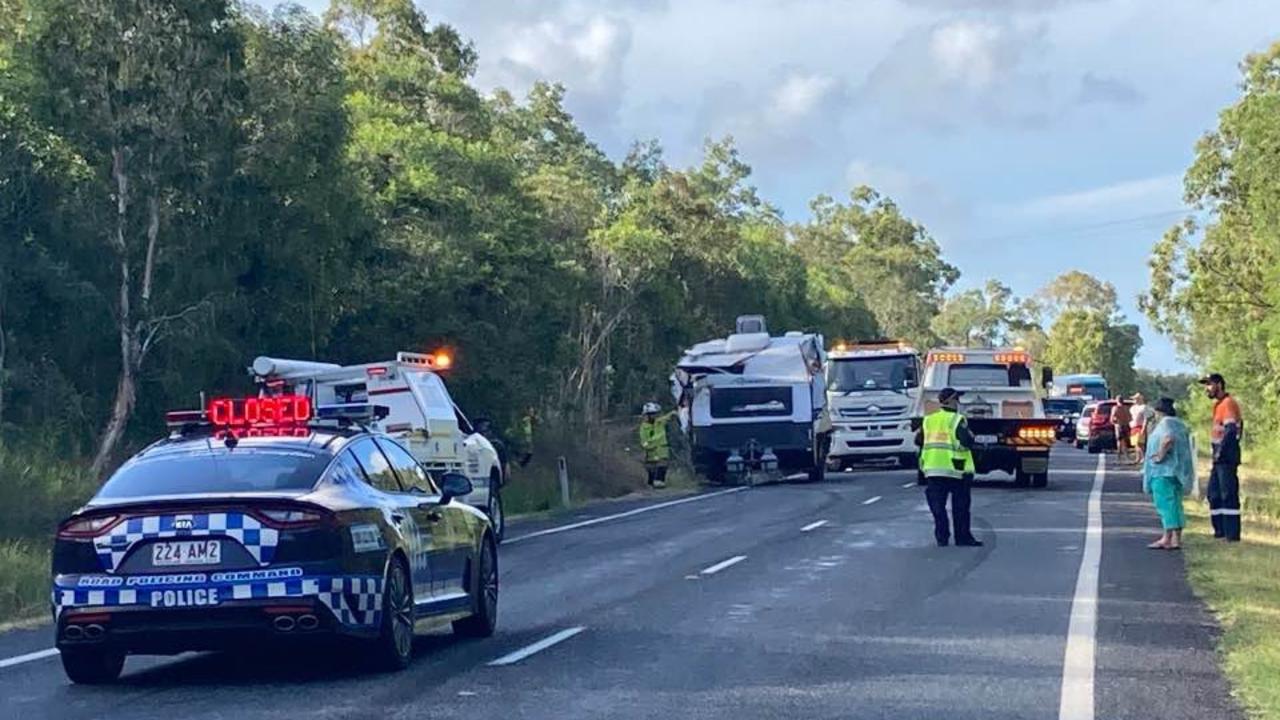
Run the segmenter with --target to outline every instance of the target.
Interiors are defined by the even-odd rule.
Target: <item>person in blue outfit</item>
[[[1161,521],[1163,533],[1159,539],[1147,546],[1152,549],[1177,550],[1181,548],[1181,537],[1185,522],[1182,499],[1194,484],[1194,464],[1189,428],[1178,416],[1172,398],[1161,398],[1154,406],[1154,417],[1147,429],[1147,440],[1144,464],[1143,491],[1150,494]]]

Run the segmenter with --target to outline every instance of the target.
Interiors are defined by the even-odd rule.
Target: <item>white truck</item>
[[[838,342],[828,352],[827,375],[827,395],[833,427],[833,432],[828,461],[828,470],[842,471],[857,463],[896,461],[900,467],[915,467],[919,450],[915,444],[912,414],[919,391],[921,361],[919,351],[901,340],[870,340],[857,342]]]
[[[439,372],[449,369],[453,359],[446,353],[426,354],[400,351],[393,360],[345,366],[327,363],[263,357],[254,359],[250,372],[268,394],[298,394],[310,397],[315,406],[347,403],[369,403],[387,408],[387,415],[373,424],[374,428],[396,438],[437,478],[447,472],[463,472],[472,482],[474,491],[460,500],[484,511],[489,516],[497,539],[501,540],[506,528],[501,491],[506,479],[505,470],[492,443],[475,429],[451,397]]]
[[[939,408],[938,393],[947,386],[961,391],[960,408],[975,439],[973,453],[977,474],[1000,470],[1012,475],[1017,486],[1047,487],[1051,448],[1055,440],[1057,420],[1045,417],[1040,389],[1051,384],[1053,376],[1049,367],[1041,368],[1039,387],[1033,382],[1031,356],[1020,348],[959,348],[945,347],[932,350],[927,355],[921,393],[917,399],[913,414],[917,428],[923,416]]]
[[[675,370],[673,388],[689,440],[694,469],[713,483],[734,482],[753,483],[780,478],[803,471],[811,482],[823,479],[831,428],[826,406],[824,344],[821,335],[795,332],[771,338],[760,315],[738,317],[737,332],[725,338],[700,343],[685,351]]]

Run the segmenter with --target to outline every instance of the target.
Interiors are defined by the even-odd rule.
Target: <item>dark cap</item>
[[[1202,377],[1198,381],[1198,383],[1203,385],[1212,384],[1217,384],[1225,386],[1225,378],[1219,373],[1214,372]]]
[[[952,399],[957,399],[963,395],[963,392],[950,387],[944,387],[938,394],[939,402],[946,402]]]
[[[1167,416],[1177,416],[1177,413],[1173,399],[1168,397],[1162,397],[1155,403],[1154,408],[1155,411]]]

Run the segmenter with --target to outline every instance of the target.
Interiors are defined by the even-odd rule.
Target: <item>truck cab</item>
[[[912,422],[912,410],[920,391],[921,363],[919,352],[905,342],[896,340],[872,340],[857,342],[838,342],[828,351],[827,378],[828,405],[832,420],[833,432],[828,461],[828,470],[841,471],[855,464],[867,462],[896,461],[900,467],[915,467],[917,453]]]
[[[441,374],[452,366],[452,357],[443,351],[431,354],[399,352],[393,360],[345,366],[318,362],[262,357],[255,358],[250,371],[269,394],[295,394],[307,396],[317,405],[369,403],[387,408],[387,415],[371,427],[397,439],[435,478],[449,472],[463,473],[472,481],[473,492],[459,499],[485,512],[490,518],[496,538],[501,540],[506,525],[500,491],[507,477],[493,444],[477,431],[452,398]]]
[[[927,355],[921,392],[916,404],[916,423],[939,407],[938,394],[943,388],[950,387],[962,392],[959,408],[975,438],[973,453],[977,474],[999,471],[1012,475],[1018,486],[1047,487],[1050,453],[1056,434],[1055,420],[1045,416],[1040,387],[1046,387],[1052,382],[1052,371],[1042,367],[1038,385],[1033,380],[1033,361],[1029,354],[1020,348],[936,348]]]

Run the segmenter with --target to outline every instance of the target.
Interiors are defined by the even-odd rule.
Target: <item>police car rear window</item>
[[[111,477],[98,494],[97,498],[112,499],[154,496],[291,491],[305,491],[313,487],[326,467],[331,456],[325,453],[277,449],[250,449],[241,447],[233,450],[216,447],[199,451],[164,453],[136,458],[125,464]]]

